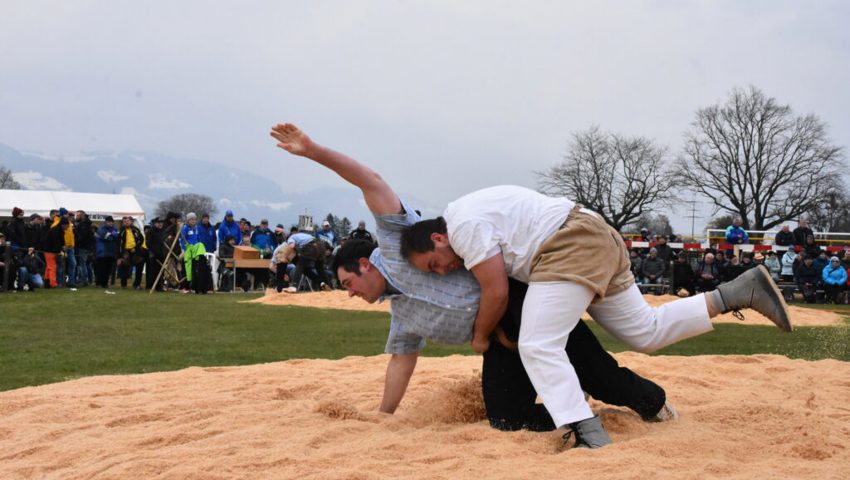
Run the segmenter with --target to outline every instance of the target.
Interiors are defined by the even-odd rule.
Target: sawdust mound
[[[480,357],[421,358],[406,398],[395,415],[377,414],[388,356],[351,357],[340,360],[301,360],[233,368],[190,368],[181,371],[128,376],[102,376],[0,393],[0,479],[117,479],[462,479],[627,478],[786,478],[845,479],[850,459],[850,363],[831,360],[812,362],[765,355],[747,356],[653,357],[633,353],[618,354],[619,361],[660,383],[683,417],[674,423],[646,424],[629,411],[592,401],[592,408],[600,413],[615,443],[601,450],[561,450],[559,433],[500,432],[487,427],[477,383]]]
[[[359,298],[352,298],[344,291],[321,292],[289,294],[285,293],[278,294],[273,290],[267,290],[266,295],[262,297],[248,302],[272,305],[284,305],[347,310],[380,311],[389,312],[389,302],[369,304]],[[843,325],[842,316],[833,312],[821,310],[815,310],[791,305],[789,308],[793,326],[828,326]],[[774,325],[771,321],[762,315],[752,310],[744,310],[745,320],[741,321],[735,318],[731,313],[718,316],[712,320],[716,323],[732,323],[748,325]],[[672,295],[655,295],[649,294],[643,296],[651,306],[657,306],[679,299]],[[585,319],[590,319],[589,315],[585,314]]]

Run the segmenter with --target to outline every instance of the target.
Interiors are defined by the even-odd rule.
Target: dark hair
[[[401,244],[401,253],[404,258],[408,258],[412,253],[423,253],[433,251],[435,246],[430,236],[434,233],[447,234],[447,227],[444,217],[438,217],[434,219],[424,220],[406,228],[402,231]]]
[[[346,242],[338,251],[332,262],[331,269],[336,278],[338,275],[338,270],[341,266],[346,272],[353,273],[360,276],[359,265],[359,258],[369,258],[373,251],[377,248],[377,244],[365,239],[357,239]]]

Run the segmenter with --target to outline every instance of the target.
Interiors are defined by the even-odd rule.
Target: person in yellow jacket
[[[131,270],[135,267],[135,276],[133,284],[133,289],[140,290],[143,271],[143,266],[146,258],[147,248],[145,238],[140,229],[133,224],[133,217],[123,217],[119,240],[118,277],[120,281],[121,288],[126,288],[128,280],[131,274]]]
[[[51,228],[57,226],[62,218],[68,218],[70,226],[64,231],[64,244],[62,249],[61,256],[57,258],[57,271],[58,275],[57,280],[60,286],[64,284],[71,288],[76,288],[77,278],[77,267],[75,247],[75,237],[73,221],[69,216],[69,212],[66,208],[62,207],[58,211],[58,215],[53,218],[53,222]],[[67,276],[67,282],[64,281]]]

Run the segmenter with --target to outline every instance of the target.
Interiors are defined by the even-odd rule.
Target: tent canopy
[[[63,207],[71,211],[83,210],[90,216],[91,221],[102,221],[104,217],[110,215],[118,219],[124,216],[133,216],[143,225],[145,221],[145,214],[141,206],[133,195],[125,194],[110,194],[63,191],[7,190],[0,190],[0,217],[12,217],[12,208],[17,207],[22,209],[26,216],[36,213],[43,216],[47,216],[51,210]]]

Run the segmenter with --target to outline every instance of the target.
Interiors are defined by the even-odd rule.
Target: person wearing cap
[[[69,227],[64,230],[64,242],[61,254],[57,259],[57,264],[56,273],[58,284],[60,286],[65,285],[65,278],[67,277],[68,286],[72,288],[76,287],[76,265],[77,267],[75,248],[75,236],[73,223],[71,223],[70,213],[65,207],[59,207],[58,214],[54,219],[51,228],[57,226],[61,218],[65,218],[69,220]]]
[[[658,255],[658,250],[654,247],[650,249],[649,256],[642,262],[641,269],[641,276],[642,274],[644,284],[662,284],[664,279],[663,277],[666,267],[666,263]],[[655,294],[660,295],[662,289],[656,287],[652,287]]]
[[[273,251],[277,246],[274,234],[269,228],[267,219],[262,219],[257,227],[255,227],[250,236],[250,243],[252,247],[260,251],[260,258],[270,258]]]
[[[814,263],[813,257],[806,256],[802,265],[798,266],[796,284],[803,296],[806,303],[815,303],[816,297],[816,292],[821,282],[821,273],[818,268]]]
[[[25,249],[26,240],[25,239],[25,234],[26,226],[24,220],[24,211],[18,207],[14,207],[12,211],[12,219],[7,227],[6,232],[7,236],[6,240],[11,244],[13,254],[19,249]]]
[[[838,303],[838,295],[843,291],[848,280],[848,272],[841,266],[839,258],[836,256],[830,257],[830,264],[823,269],[822,274],[822,279],[826,293],[827,299],[834,303]]]
[[[320,240],[331,246],[332,248],[337,246],[338,242],[336,234],[332,228],[330,222],[326,219],[322,224],[322,229],[316,233],[316,237]]]
[[[276,244],[279,245],[285,242],[287,238],[287,234],[284,225],[279,223],[276,226],[274,230],[275,240]]]
[[[364,220],[360,220],[356,229],[352,230],[349,234],[348,239],[361,239],[370,241],[374,242],[373,236],[366,228],[366,223]]]
[[[200,240],[204,245],[206,252],[213,253],[217,251],[217,232],[215,226],[211,224],[209,214],[204,213],[201,217],[201,221],[197,224],[198,235]]]
[[[225,239],[228,235],[232,237],[237,245],[242,244],[242,235],[239,223],[234,220],[234,215],[233,211],[228,209],[225,213],[224,217],[218,229],[218,241],[219,245],[223,245],[225,243]]]

